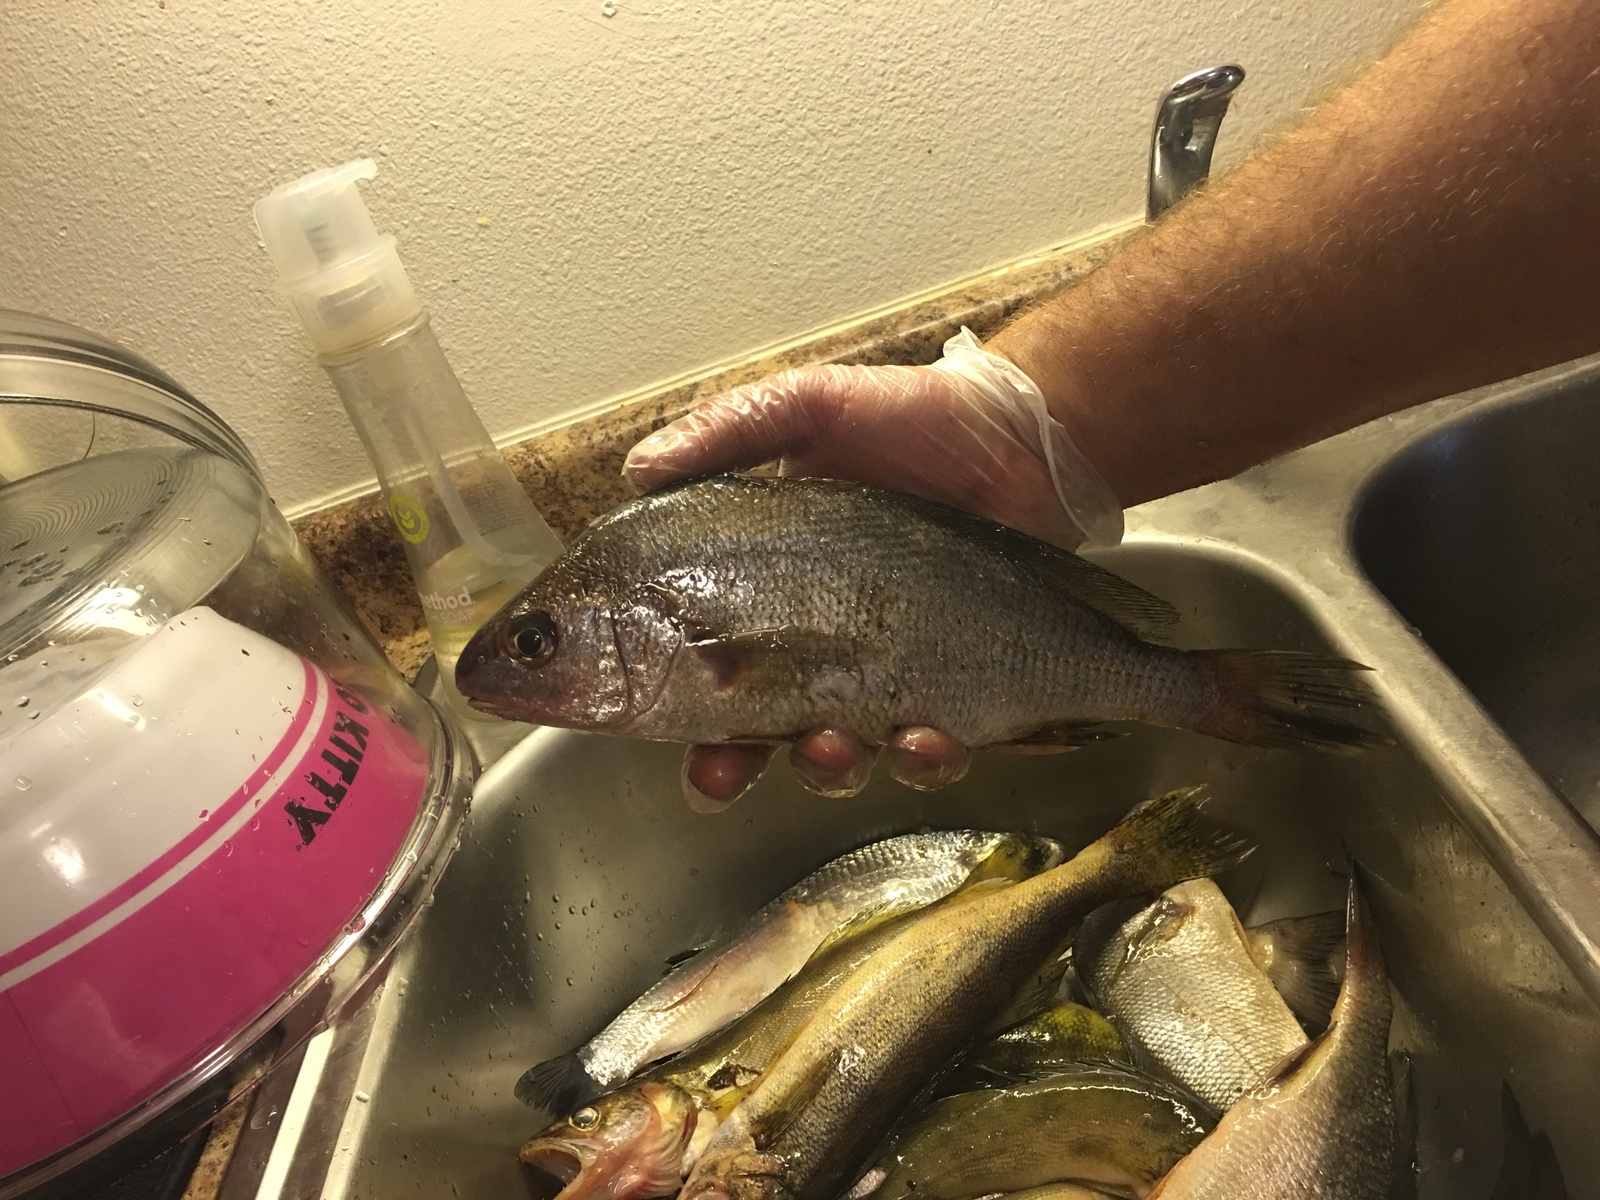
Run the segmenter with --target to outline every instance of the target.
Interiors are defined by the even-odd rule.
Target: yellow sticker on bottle
[[[421,543],[428,536],[430,524],[427,514],[420,504],[412,498],[402,493],[391,494],[389,501],[389,509],[397,530],[406,541],[413,544]]]

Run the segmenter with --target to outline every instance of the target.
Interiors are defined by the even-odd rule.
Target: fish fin
[[[1287,1083],[1320,1049],[1329,1035],[1324,1033],[1291,1051],[1281,1059],[1256,1083],[1245,1091],[1246,1095],[1265,1095]]]
[[[1071,964],[1070,953],[1063,952],[1052,959],[1018,988],[1005,1008],[986,1029],[983,1036],[990,1037],[1029,1020],[1055,1003],[1065,975]]]
[[[602,1092],[602,1087],[589,1073],[577,1052],[555,1057],[535,1065],[524,1072],[515,1085],[514,1094],[519,1101],[532,1107],[541,1107],[553,1112],[567,1112]]]
[[[1342,658],[1283,650],[1185,651],[1200,666],[1217,693],[1207,711],[1187,726],[1194,731],[1233,742],[1282,749],[1344,751],[1392,744],[1392,739],[1354,720],[1357,714],[1371,710],[1373,697],[1358,675],[1370,669]]]
[[[687,948],[669,956],[663,961],[668,972],[680,966],[691,959],[711,948],[716,943],[708,942],[700,945]]]
[[[1137,805],[1102,839],[1126,865],[1125,885],[1129,891],[1160,891],[1192,878],[1214,875],[1246,859],[1254,847],[1233,829],[1203,813],[1202,806],[1208,795],[1202,787],[1175,790]]]
[[[808,958],[807,963],[817,959],[837,945],[926,907],[922,904],[905,898],[880,902],[863,909],[836,927],[827,934]]]
[[[650,1011],[661,1013],[671,1012],[685,1004],[695,997],[718,972],[726,959],[720,956],[708,959],[697,971],[692,973],[692,982],[670,1000],[663,1003],[651,1005]],[[681,966],[674,970],[682,970]]]
[[[1335,911],[1282,919],[1248,930],[1245,942],[1253,957],[1310,1035],[1319,1032],[1328,1026],[1340,984],[1333,964],[1342,947],[1345,933],[1345,912]],[[1271,954],[1257,954],[1257,939],[1271,940]]]
[[[1417,1117],[1411,1056],[1402,1049],[1390,1054],[1391,1089],[1394,1100],[1394,1124],[1395,1138],[1390,1185],[1385,1200],[1416,1200],[1417,1194]]]
[[[1561,1171],[1548,1137],[1542,1130],[1535,1133],[1528,1125],[1515,1095],[1508,1082],[1502,1081],[1501,1093],[1504,1144],[1501,1165],[1489,1200],[1567,1200],[1568,1194]]]
[[[1502,1112],[1503,1140],[1502,1159],[1490,1200],[1522,1200],[1529,1195],[1533,1163],[1533,1135],[1526,1122],[1514,1093],[1507,1081],[1502,1081],[1500,1096]]]
[[[841,1048],[819,1059],[797,1082],[784,1098],[751,1122],[750,1135],[757,1151],[764,1153],[774,1145],[802,1114],[837,1070],[842,1060],[844,1052]]]
[[[934,523],[963,532],[979,530],[984,541],[998,545],[1009,561],[1071,599],[1090,608],[1136,634],[1148,639],[1179,620],[1179,612],[1169,603],[1120,576],[1079,555],[1042,542],[1015,529],[974,514],[907,495],[896,498]]]
[[[1070,552],[1052,549],[1052,553],[1040,554],[1035,548],[1038,573],[1044,582],[1147,640],[1159,640],[1165,630],[1179,620],[1179,612],[1173,605],[1099,565]]]
[[[1009,742],[988,745],[983,748],[988,751],[1016,754],[1040,754],[1063,753],[1089,745],[1115,739],[1126,735],[1127,731],[1109,728],[1100,723],[1059,723],[1044,726]]]
[[[720,632],[704,629],[690,629],[686,636],[686,645],[711,667],[716,685],[721,691],[775,678],[791,679],[831,667],[847,670],[852,666],[858,647],[853,639],[796,627],[784,627],[734,632]]]
[[[707,1089],[714,1092],[740,1086],[756,1078],[761,1074],[760,1070],[729,1059],[721,1065],[706,1081]]]

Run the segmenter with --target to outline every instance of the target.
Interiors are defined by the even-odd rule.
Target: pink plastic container
[[[471,766],[451,725],[395,674],[304,553],[263,489],[253,463],[223,424],[156,369],[80,330],[0,312],[0,419],[26,432],[38,471],[0,487],[0,1196],[95,1175],[209,1116],[346,1007],[420,907],[455,842]],[[92,411],[94,456],[80,457],[81,426]],[[217,1101],[186,1105],[204,1087]]]

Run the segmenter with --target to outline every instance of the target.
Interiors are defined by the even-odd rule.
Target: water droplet
[[[28,791],[32,786],[32,779],[26,776],[19,775],[15,779],[15,786],[18,791]]]
[[[132,705],[135,707],[142,707],[143,702],[142,695],[135,693],[130,697]]]
[[[17,708],[26,708],[30,702],[30,698],[27,696],[22,696],[17,699],[16,704]]]
[[[357,1090],[354,1094],[354,1098],[357,1102],[364,1103],[370,1102],[371,1097],[365,1090]]]
[[[125,724],[131,727],[137,727],[141,721],[137,714],[129,714],[125,720]]]

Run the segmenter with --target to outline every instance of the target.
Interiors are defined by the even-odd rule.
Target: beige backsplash
[[[1085,242],[1075,243],[781,347],[708,370],[705,374],[623,398],[615,407],[505,448],[511,468],[557,533],[566,541],[630,494],[619,472],[627,451],[638,439],[676,418],[700,400],[784,368],[810,363],[917,364],[937,359],[944,341],[964,324],[985,339],[1018,311],[1055,296],[1100,262],[1127,233],[1125,229]],[[392,661],[410,679],[430,654],[422,611],[401,544],[378,492],[373,493],[298,517],[293,523],[300,538],[342,590]]]

